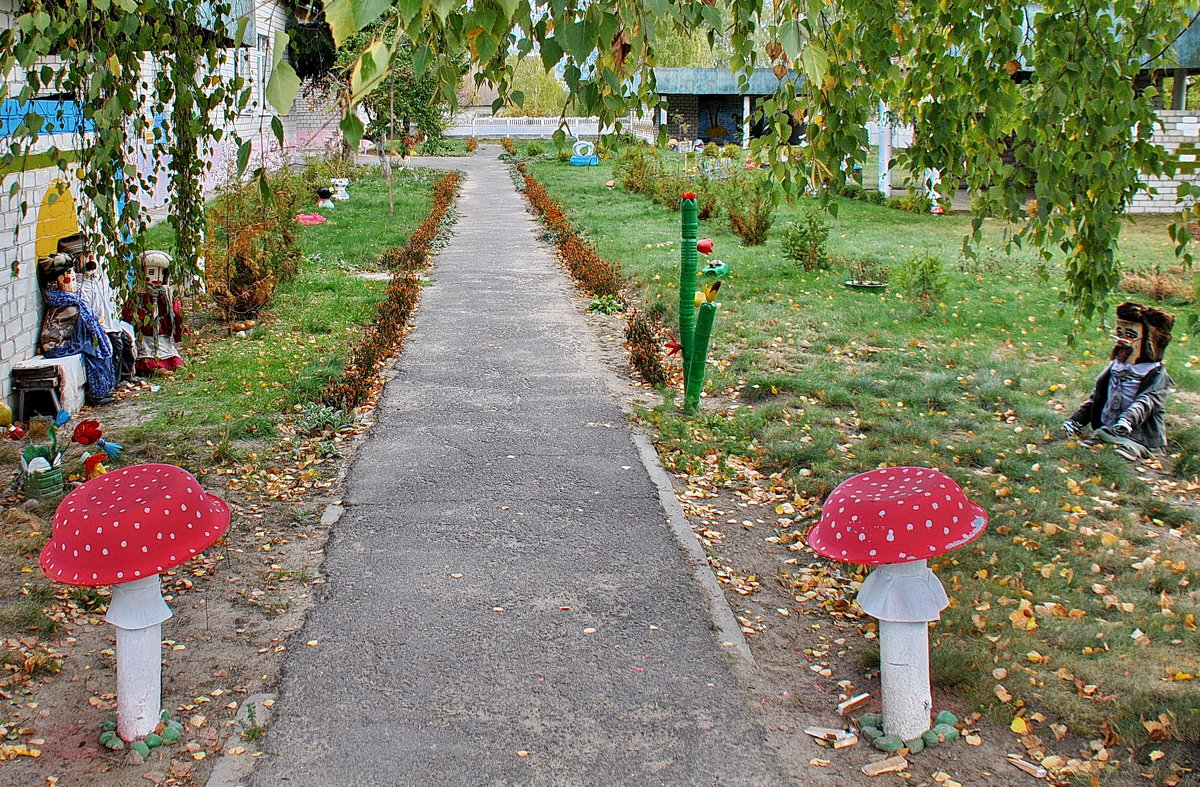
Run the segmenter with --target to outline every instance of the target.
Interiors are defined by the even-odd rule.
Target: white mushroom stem
[[[133,741],[154,732],[160,720],[161,701],[161,623],[173,614],[161,596],[160,578],[157,574],[150,577],[114,586],[106,621],[116,627],[116,635],[118,735],[125,741]]]
[[[883,717],[883,731],[907,741],[918,737],[930,728],[932,705],[929,670],[928,622],[940,619],[940,611],[949,604],[944,589],[925,561],[921,561],[881,566],[870,574],[859,592],[858,599],[863,610],[880,620],[879,630]]]
[[[929,675],[928,646],[928,622],[910,623],[879,621],[883,726],[885,734],[894,735],[906,741],[918,737],[930,728],[932,702]]]

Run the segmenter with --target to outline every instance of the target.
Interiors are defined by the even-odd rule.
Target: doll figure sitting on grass
[[[1062,426],[1069,436],[1079,436],[1090,426],[1092,433],[1080,442],[1088,447],[1101,442],[1113,444],[1115,452],[1129,460],[1145,459],[1166,446],[1165,421],[1165,402],[1167,393],[1174,383],[1163,364],[1163,353],[1170,341],[1174,315],[1155,308],[1127,301],[1117,307],[1116,343],[1110,356],[1110,363],[1100,375],[1090,396]]]

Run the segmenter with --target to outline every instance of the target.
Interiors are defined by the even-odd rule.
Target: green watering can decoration
[[[682,234],[680,276],[679,326],[684,378],[684,412],[690,414],[699,413],[699,401],[706,369],[707,355],[717,308],[715,300],[723,279],[730,274],[730,266],[719,260],[711,260],[698,272],[698,253],[710,254],[713,249],[712,240],[706,239],[697,240],[698,223],[695,193],[686,192],[681,195]]]

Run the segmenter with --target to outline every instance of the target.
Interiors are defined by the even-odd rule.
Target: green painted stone
[[[168,710],[165,709],[160,712],[160,721],[168,721],[170,715]]]
[[[883,736],[883,731],[877,727],[864,726],[860,728],[860,735],[866,740],[873,743],[876,739]]]
[[[934,725],[944,725],[957,726],[959,720],[956,715],[949,711],[943,710],[936,715]]]
[[[922,737],[918,737],[904,742],[904,746],[909,749],[910,754],[920,753],[925,747],[925,742]]]
[[[120,740],[115,731],[104,731],[99,737],[99,743],[108,748],[115,748],[115,744],[120,741]]]
[[[133,751],[138,753],[141,757],[148,757],[150,752],[149,746],[142,740],[138,740],[131,743],[130,747]]]
[[[151,733],[144,738],[146,745],[150,748],[156,748],[163,745],[164,739],[159,734]]]
[[[932,746],[941,742],[941,740],[937,734],[931,729],[922,734],[922,738],[927,746]]]
[[[882,713],[865,713],[860,716],[858,720],[860,726],[865,727],[873,727],[882,729],[883,723],[883,717]]]
[[[875,739],[872,743],[874,747],[882,751],[892,753],[896,752],[905,746],[904,740],[894,735],[885,735]]]
[[[183,726],[182,722],[172,720],[167,722],[167,728],[173,729],[177,731],[182,732]]]
[[[100,726],[101,731],[110,731],[115,730],[117,725],[115,721],[104,721]]]
[[[949,741],[957,739],[960,735],[959,730],[953,726],[948,724],[938,724],[933,727],[931,731],[938,736],[939,741]]]
[[[181,731],[169,726],[163,730],[160,737],[162,742],[167,744],[179,741],[181,737]]]

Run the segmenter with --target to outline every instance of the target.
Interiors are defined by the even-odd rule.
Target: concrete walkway
[[[456,236],[439,258],[397,370],[349,478],[345,513],[334,529],[323,569],[330,581],[291,650],[275,715],[252,784],[343,785],[769,785],[786,783],[737,683],[648,476],[585,326],[571,301],[571,284],[536,237],[536,227],[493,149],[449,163],[467,171]]]

